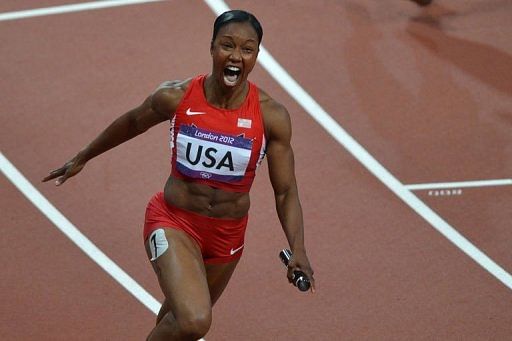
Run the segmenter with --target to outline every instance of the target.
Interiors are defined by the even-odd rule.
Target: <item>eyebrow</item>
[[[226,34],[222,34],[224,35],[220,35],[219,38],[227,38],[234,39],[234,36],[232,35]],[[244,41],[246,42],[251,42],[258,43],[258,40],[253,38],[249,38]]]

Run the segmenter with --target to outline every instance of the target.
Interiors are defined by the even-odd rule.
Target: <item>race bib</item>
[[[245,174],[251,156],[252,144],[252,140],[239,136],[228,135],[197,128],[193,126],[182,125],[176,139],[177,160],[176,167],[183,174],[189,177],[196,178],[210,179],[225,182],[235,182],[241,180]]]

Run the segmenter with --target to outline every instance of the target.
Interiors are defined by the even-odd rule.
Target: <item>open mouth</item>
[[[241,69],[237,67],[233,66],[227,66],[224,70],[224,80],[225,84],[229,86],[233,86],[236,85],[240,77],[241,73]]]

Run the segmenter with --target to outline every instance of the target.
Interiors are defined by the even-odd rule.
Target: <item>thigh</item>
[[[203,314],[211,311],[211,303],[206,271],[199,246],[191,237],[184,232],[180,230],[172,228],[164,228],[165,236],[168,243],[168,247],[166,251],[157,258],[151,262],[157,276],[162,291],[169,306],[175,317],[186,316],[192,314]],[[151,260],[150,244],[152,241],[148,238],[145,245],[148,256]]]
[[[237,259],[228,263],[218,264],[207,264],[205,265],[207,276],[207,280],[211,299],[212,307],[219,298],[226,287],[238,263],[239,259]]]

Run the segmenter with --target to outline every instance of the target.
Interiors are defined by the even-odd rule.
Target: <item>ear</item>
[[[213,41],[211,41],[210,48],[210,55],[213,56]]]

